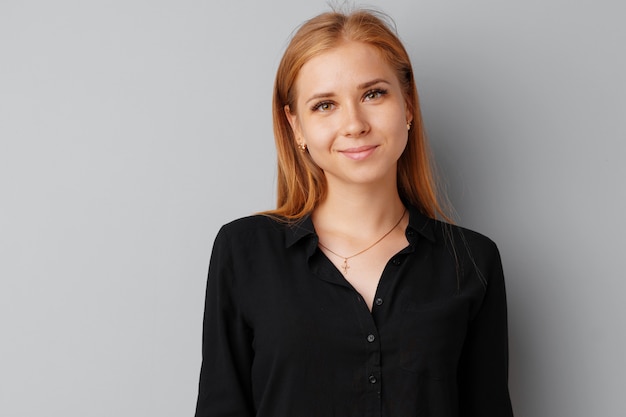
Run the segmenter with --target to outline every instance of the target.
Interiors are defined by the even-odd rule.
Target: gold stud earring
[[[298,146],[299,150],[304,153],[306,151],[307,147],[306,143],[299,143]]]
[[[410,121],[408,121],[406,125],[407,126],[407,130],[410,130],[412,125],[412,122]]]

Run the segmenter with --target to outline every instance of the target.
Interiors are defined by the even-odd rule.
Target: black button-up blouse
[[[254,216],[237,220],[224,226],[217,235],[210,263],[205,308],[201,372],[196,417],[417,417],[512,417],[507,383],[508,363],[506,306],[504,282],[499,253],[494,243],[480,234],[430,219],[410,207],[410,220],[405,233],[409,245],[389,260],[380,279],[371,312],[362,298],[318,248],[318,239],[309,217],[296,224],[282,223],[265,216]]]

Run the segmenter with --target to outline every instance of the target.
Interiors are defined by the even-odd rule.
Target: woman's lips
[[[362,160],[366,158],[372,154],[375,150],[377,146],[373,145],[366,145],[368,146],[363,146],[352,148],[345,149],[340,151],[343,155],[353,160]]]

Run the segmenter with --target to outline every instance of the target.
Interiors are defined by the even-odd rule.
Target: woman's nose
[[[358,105],[351,105],[344,107],[344,119],[343,124],[344,136],[349,137],[359,137],[367,133],[370,128],[366,116],[358,107]]]

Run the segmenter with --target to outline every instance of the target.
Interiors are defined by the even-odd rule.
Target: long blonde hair
[[[385,15],[369,10],[359,10],[349,13],[327,12],[310,19],[299,28],[290,41],[279,64],[274,85],[273,106],[273,124],[278,163],[277,194],[277,208],[263,213],[287,220],[297,220],[312,212],[327,194],[327,183],[323,172],[313,161],[308,153],[299,150],[284,109],[287,105],[292,112],[296,111],[295,83],[300,69],[311,58],[331,49],[345,41],[358,41],[375,47],[386,61],[395,71],[401,85],[408,109],[413,116],[413,124],[408,134],[408,143],[398,162],[397,175],[398,192],[401,198],[420,209],[422,213],[431,218],[439,218],[452,221],[441,203],[432,165],[431,156],[423,126],[417,91],[409,56]]]

